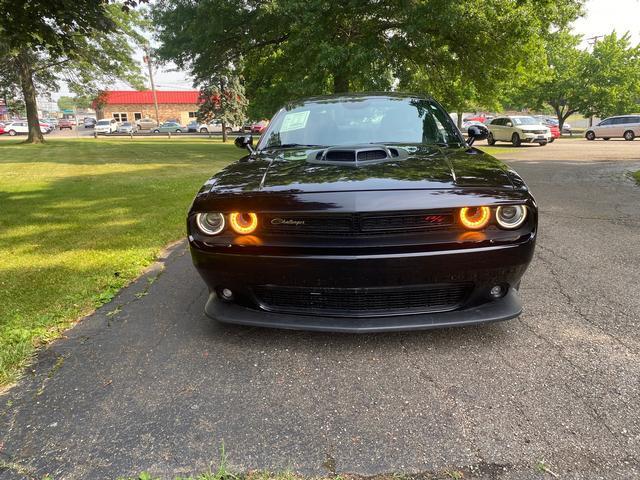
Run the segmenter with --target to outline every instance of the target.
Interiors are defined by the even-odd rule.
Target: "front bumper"
[[[537,143],[550,142],[552,135],[550,134],[546,135],[538,134],[532,134],[526,133],[522,139],[523,142],[533,143]]]
[[[480,324],[506,320],[517,317],[522,312],[522,305],[516,290],[511,288],[505,297],[478,306],[460,310],[411,315],[400,315],[384,317],[356,318],[332,317],[292,314],[280,314],[256,310],[220,300],[215,293],[211,293],[205,308],[206,315],[221,322],[251,326],[313,331],[325,331],[351,333],[366,333],[419,330]]]
[[[522,308],[517,293],[517,287],[533,255],[536,236],[532,235],[527,241],[519,244],[454,250],[375,255],[267,255],[209,252],[190,244],[194,264],[211,291],[205,310],[207,315],[222,322],[292,329],[355,332],[367,332],[423,329],[491,322],[510,319],[519,315]],[[443,284],[464,284],[470,286],[463,302],[446,311],[410,312],[395,311],[388,314],[378,311],[369,315],[365,312],[354,315],[348,313],[315,311],[311,308],[284,312],[263,304],[255,294],[254,287],[263,286],[291,288],[328,289],[372,289],[401,288],[418,285],[427,286]],[[500,299],[491,299],[489,292],[494,285],[502,285],[508,293]],[[233,302],[225,301],[219,295],[222,289],[233,291]]]

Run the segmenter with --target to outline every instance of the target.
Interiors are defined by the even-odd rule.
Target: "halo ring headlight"
[[[485,206],[478,207],[464,207],[459,210],[459,218],[462,225],[469,230],[479,230],[485,228],[489,223],[491,216],[491,210]]]
[[[527,208],[523,205],[508,205],[498,207],[496,211],[496,221],[501,228],[508,229],[515,229],[521,226],[525,221],[527,217]]]
[[[229,222],[232,228],[236,233],[240,234],[245,235],[253,233],[256,229],[258,225],[258,219],[256,214],[252,212],[234,212],[229,214]]]
[[[208,235],[216,235],[220,233],[225,227],[225,219],[223,214],[218,212],[207,212],[205,213],[198,213],[196,216],[196,223],[199,229],[204,233]]]

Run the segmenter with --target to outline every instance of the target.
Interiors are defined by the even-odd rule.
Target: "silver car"
[[[596,125],[588,128],[585,133],[586,140],[594,140],[598,137],[608,141],[611,138],[623,138],[628,141],[634,140],[636,136],[640,136],[640,113],[633,115],[626,115],[610,117],[603,120]]]
[[[118,128],[118,133],[124,133],[128,134],[135,133],[139,130],[138,129],[137,125],[131,122],[123,122]]]

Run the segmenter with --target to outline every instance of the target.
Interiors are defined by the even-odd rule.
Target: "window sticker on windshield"
[[[282,125],[279,132],[284,132],[296,130],[305,128],[306,126],[310,111],[302,111],[300,112],[290,113],[285,115]]]

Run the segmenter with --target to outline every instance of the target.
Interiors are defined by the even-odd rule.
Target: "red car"
[[[251,133],[260,134],[261,134],[268,125],[269,121],[263,120],[261,121],[251,125]]]
[[[549,124],[547,126],[550,130],[552,137],[550,140],[550,143],[554,141],[556,138],[560,138],[561,137],[561,133],[557,125]]]
[[[60,130],[67,128],[71,130],[73,130],[73,127],[74,125],[71,120],[67,119],[62,119],[60,120],[59,121],[58,126]]]

